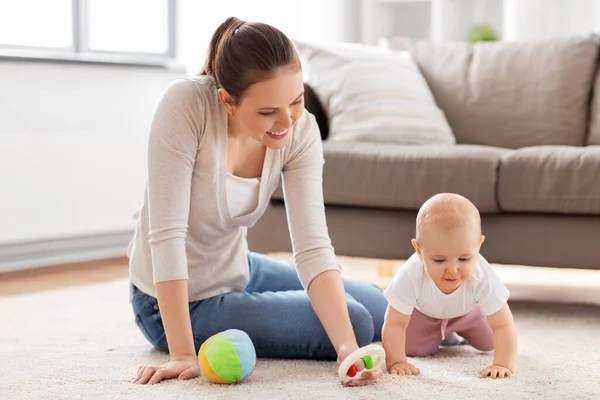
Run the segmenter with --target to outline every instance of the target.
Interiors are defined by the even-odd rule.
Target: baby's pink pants
[[[406,333],[406,356],[425,356],[433,354],[437,352],[441,342],[448,335],[454,332],[466,339],[468,344],[481,351],[489,351],[493,349],[493,333],[488,323],[486,318],[479,307],[475,306],[470,312],[465,315],[459,317],[448,319],[438,319],[427,316],[420,312],[415,308],[413,311]]]

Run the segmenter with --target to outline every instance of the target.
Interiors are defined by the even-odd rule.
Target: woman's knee
[[[354,300],[348,300],[348,307],[350,318],[358,344],[361,347],[368,345],[373,341],[374,335],[374,328],[373,319],[370,313],[363,305]]]
[[[349,280],[345,280],[344,283],[347,294],[353,299],[362,304],[363,304],[370,314],[376,327],[379,326],[379,330],[381,329],[388,303],[383,294],[383,290],[379,286],[363,282]]]

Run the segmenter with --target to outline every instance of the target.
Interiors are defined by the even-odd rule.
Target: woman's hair
[[[253,22],[246,22],[234,17],[230,17],[217,28],[210,42],[205,63],[200,75],[208,75],[214,78],[218,86],[226,90],[236,103],[241,101],[244,93],[249,86],[260,81],[267,79],[281,67],[301,68],[297,53],[291,40],[279,30],[268,24]]]

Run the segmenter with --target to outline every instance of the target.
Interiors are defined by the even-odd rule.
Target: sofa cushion
[[[600,147],[539,146],[535,147],[519,149],[506,154],[502,158],[500,164],[498,187],[498,201],[502,211],[523,212],[540,212],[574,214],[600,214]]]
[[[416,60],[436,99],[449,121],[458,143],[478,144],[510,148],[518,148],[537,145],[584,145],[587,137],[588,104],[595,73],[598,50],[598,37],[585,37],[563,38],[540,41],[514,42],[491,42],[471,44],[463,42],[434,42],[401,38],[390,38],[382,41],[381,45],[398,51],[409,50]]]
[[[329,127],[328,141],[365,141],[404,144],[455,144],[455,139],[443,112],[438,106],[418,66],[408,52],[393,52],[373,46],[351,43],[323,44],[295,42],[303,66],[305,81],[313,88],[328,117]]]
[[[493,213],[499,211],[496,200],[497,169],[502,156],[511,150],[474,145],[436,146],[408,146],[372,143],[346,142],[327,142],[323,143],[325,162],[323,176],[324,199],[326,205],[338,205],[416,210],[430,197],[439,192],[453,192],[461,194],[470,199],[482,213]],[[273,198],[284,199],[279,188]]]

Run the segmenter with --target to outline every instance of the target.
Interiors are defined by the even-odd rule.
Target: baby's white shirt
[[[500,310],[507,301],[510,293],[492,267],[482,255],[477,255],[476,268],[471,278],[462,284],[452,294],[445,294],[439,289],[427,274],[423,265],[416,252],[397,271],[392,281],[383,293],[390,306],[402,314],[411,315],[415,308],[425,315],[439,319],[451,319],[467,314],[476,305],[480,307],[485,316],[489,316]]]

